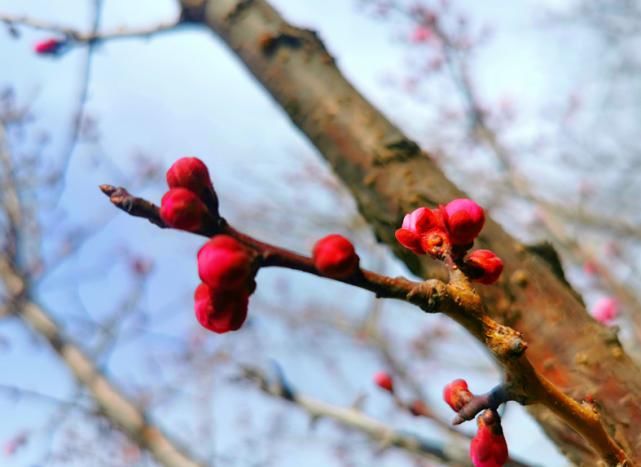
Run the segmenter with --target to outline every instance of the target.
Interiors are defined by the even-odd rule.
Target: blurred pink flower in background
[[[417,26],[413,31],[410,37],[410,41],[414,43],[418,43],[427,42],[432,39],[434,35],[432,29],[424,26]]]
[[[609,297],[604,297],[595,303],[592,309],[592,315],[595,319],[604,324],[608,324],[617,317],[618,313],[619,303],[615,298]]]

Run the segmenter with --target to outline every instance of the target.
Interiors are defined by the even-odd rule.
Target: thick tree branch
[[[226,42],[330,163],[355,196],[362,214],[371,224],[378,238],[394,248],[395,253],[415,272],[427,277],[434,266],[428,261],[420,262],[397,246],[393,235],[404,214],[421,205],[431,206],[464,196],[420,149],[357,92],[345,79],[337,68],[332,57],[313,31],[299,29],[287,23],[263,0],[241,1],[236,0],[196,1],[183,0],[181,4],[192,21],[200,20]],[[545,263],[531,253],[491,220],[480,237],[480,244],[495,251],[507,265],[500,287],[482,288],[481,295],[491,315],[497,320],[509,323],[521,331],[529,340],[528,355],[539,372],[576,399],[591,398],[598,402],[605,424],[635,462],[641,461],[637,427],[641,425],[641,372],[621,347],[615,335],[589,317],[583,305]],[[558,432],[558,425],[550,421],[549,412],[537,412],[536,416],[563,450],[588,463],[595,463],[566,442],[567,433]]]

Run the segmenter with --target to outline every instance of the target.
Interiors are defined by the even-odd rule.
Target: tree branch
[[[422,205],[431,207],[465,195],[452,184],[420,148],[392,124],[348,83],[337,68],[332,57],[314,32],[294,27],[286,22],[263,0],[241,1],[237,0],[195,1],[182,0],[181,5],[192,21],[201,21],[227,43],[280,105],[298,128],[308,136],[352,192],[364,217],[371,223],[377,237],[390,246],[413,272],[429,278],[434,265],[428,261],[421,262],[397,246],[393,235],[404,214]],[[589,396],[598,402],[605,425],[627,450],[633,462],[641,462],[641,450],[637,448],[638,428],[641,424],[641,373],[612,333],[592,319],[570,289],[540,260],[494,222],[489,221],[480,237],[480,245],[497,253],[507,265],[499,287],[481,288],[480,293],[491,317],[517,327],[529,340],[528,356],[537,370],[579,401]],[[561,448],[588,463],[597,462],[580,453],[559,434],[555,440]],[[558,425],[550,420],[550,412],[537,410],[534,414],[543,426],[555,431]]]

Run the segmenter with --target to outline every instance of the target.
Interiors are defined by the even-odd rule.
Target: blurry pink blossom
[[[410,41],[413,43],[421,43],[430,41],[434,37],[432,29],[424,26],[417,26],[413,31],[410,37]]]
[[[4,452],[7,457],[13,456],[18,450],[27,444],[28,440],[28,435],[26,432],[22,432],[6,442],[4,446]]]
[[[618,313],[619,303],[615,298],[609,297],[604,297],[596,302],[592,309],[592,314],[595,319],[600,322],[604,324],[608,324],[617,317]]]

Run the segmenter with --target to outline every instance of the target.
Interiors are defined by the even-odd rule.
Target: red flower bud
[[[317,241],[313,249],[313,257],[314,265],[321,274],[339,279],[343,279],[350,276],[356,272],[359,264],[359,258],[351,242],[343,236],[336,234],[331,234]]]
[[[450,235],[451,241],[453,245],[466,245],[471,244],[480,232],[484,224],[485,218],[483,209],[476,203],[469,199],[464,198],[462,199],[456,199],[450,202],[444,207],[447,214],[447,224]]]
[[[471,400],[473,396],[469,389],[466,381],[462,379],[456,379],[444,387],[443,394],[443,398],[448,405],[456,412],[457,412]]]
[[[195,313],[198,321],[204,328],[217,333],[223,333],[238,330],[246,320],[248,308],[249,293],[243,290],[230,292],[224,292],[214,291],[203,282],[196,289],[194,294],[195,306]]]
[[[496,254],[489,250],[481,249],[470,253],[465,260],[465,263],[468,267],[469,271],[467,271],[471,279],[480,283],[489,285],[497,281],[503,270],[503,262]]]
[[[438,220],[436,214],[431,210],[424,207],[416,209],[412,212],[405,215],[402,225],[402,228],[418,234],[426,232],[438,224]]]
[[[52,38],[44,40],[37,42],[34,46],[34,50],[37,54],[44,55],[55,55],[62,47],[65,43],[64,41],[57,39]]]
[[[470,446],[470,456],[475,467],[501,467],[507,462],[508,456],[508,450],[506,441],[501,426],[499,417],[497,413],[491,410],[487,410],[477,417],[478,430],[476,435],[472,440]]]
[[[375,384],[384,390],[393,393],[394,391],[393,378],[386,372],[382,371],[374,374],[374,377],[373,377]]]
[[[444,222],[445,212],[442,208],[432,210],[423,207],[417,209],[412,212],[405,215],[401,228],[396,231],[395,235],[400,244],[407,248],[416,254],[423,254],[427,253],[435,257],[439,257],[442,253],[448,249],[450,241],[448,233]]]
[[[206,207],[196,194],[184,188],[175,188],[168,191],[163,197],[161,202],[160,215],[163,221],[168,225],[175,228],[194,232],[199,230],[202,226],[205,218],[209,215]]]
[[[171,188],[185,188],[199,195],[213,189],[207,166],[199,159],[194,157],[184,157],[177,160],[168,170],[166,174],[167,185]]]
[[[250,286],[251,260],[247,250],[235,239],[226,235],[217,235],[206,243],[198,252],[198,272],[201,280],[216,291],[226,292],[232,290],[248,290]]]

